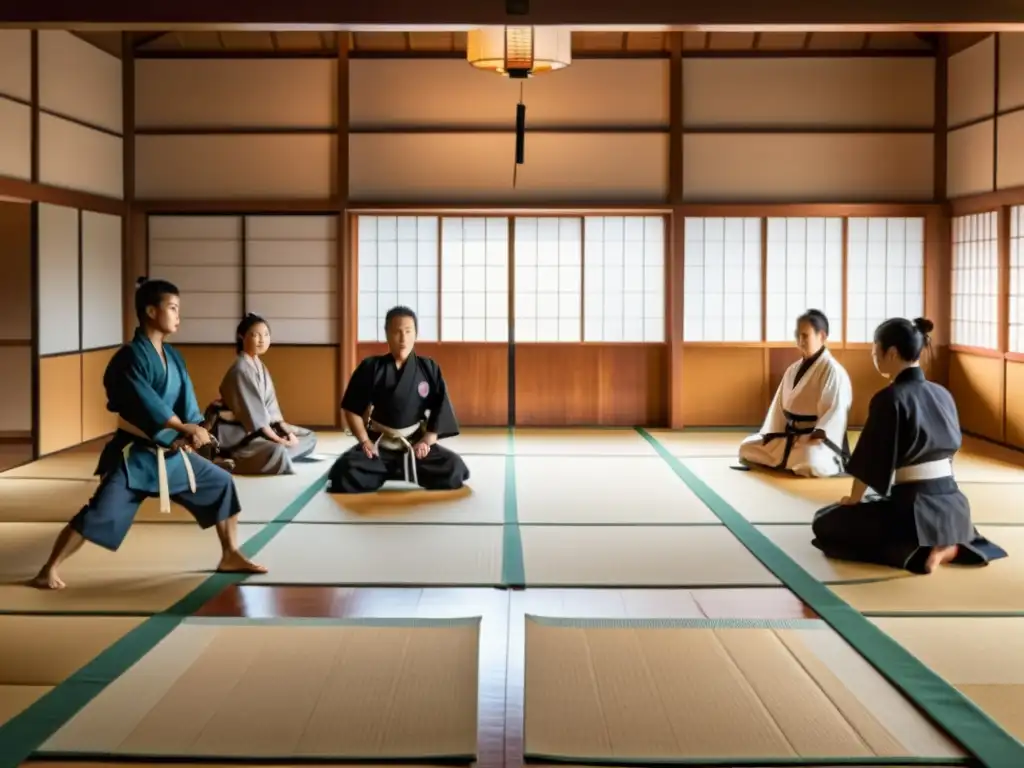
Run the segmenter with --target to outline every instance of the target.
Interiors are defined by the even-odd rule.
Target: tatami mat
[[[105,439],[91,442],[44,457],[36,461],[0,473],[0,479],[13,478],[74,479],[82,480],[95,479],[95,472],[99,457],[106,442]]]
[[[744,472],[731,469],[734,460],[722,458],[685,458],[682,462],[730,505],[750,521],[757,524],[774,524],[811,523],[816,511],[827,505],[835,503],[851,492],[851,478],[804,478],[785,473],[757,470]],[[977,524],[1024,525],[1024,512],[1017,501],[1024,493],[1024,483],[997,483],[959,482],[961,489],[970,501],[974,520]]]
[[[992,718],[1017,738],[1024,740],[1024,653],[1024,618],[977,617],[973,618],[909,618],[882,617],[871,620],[917,657],[927,666],[961,691]]]
[[[45,686],[59,684],[143,621],[142,617],[46,616],[24,616],[0,616],[0,684]]]
[[[503,526],[401,525],[300,525],[294,523],[285,526],[261,552],[258,559],[269,568],[269,574],[252,576],[248,583],[327,585],[439,585],[492,586],[501,584]]]
[[[308,758],[364,759],[471,758],[476,755],[479,619],[441,621],[303,620],[188,619],[63,726],[38,751],[45,754],[153,757],[269,759]]]
[[[736,459],[740,443],[749,435],[757,432],[757,427],[746,430],[737,428],[707,429],[694,428],[681,430],[649,429],[648,433],[655,438],[674,456],[681,458],[700,457],[716,457]],[[849,434],[851,446],[855,444],[860,432],[851,430]]]
[[[0,522],[46,522],[63,523],[71,519],[92,496],[99,484],[97,479],[88,480],[36,479],[0,479]]]
[[[520,456],[549,456],[553,457],[572,456],[653,456],[656,451],[634,428],[532,428],[524,427],[514,429],[515,455]]]
[[[366,494],[341,494],[319,493],[301,510],[295,519],[296,523],[378,523],[499,525],[503,522],[506,493],[506,456],[468,455],[464,457],[471,474],[467,485],[456,491],[428,491],[410,487],[390,488],[387,484],[382,492]]]
[[[944,566],[931,575],[896,579],[879,583],[836,585],[831,590],[859,611],[873,613],[906,613],[910,614],[1024,612],[1024,530],[1020,527],[980,527],[978,531],[1008,551],[1009,556],[982,567]]]
[[[64,590],[42,591],[25,586],[24,582],[36,574],[48,556],[61,525],[46,523],[2,523],[0,527],[0,612],[24,611],[47,612],[90,612],[97,611],[150,613],[164,610],[176,603],[205,580],[220,561],[220,547],[215,530],[200,530],[196,525],[164,525],[140,524],[133,527],[119,551],[114,554],[88,543],[61,568],[61,575],[68,586]],[[241,544],[260,527],[241,525],[238,530]]]
[[[964,436],[962,450],[957,455],[954,466],[957,478],[964,482],[1018,483],[1024,483],[1024,452],[1018,451],[970,436]]]
[[[907,571],[877,565],[839,560],[827,558],[822,552],[811,544],[813,534],[809,525],[773,525],[769,526],[757,526],[760,532],[775,544],[790,558],[817,580],[830,584],[910,577]]]
[[[620,586],[625,587],[778,585],[779,581],[723,526],[524,526],[521,532],[527,586]]]
[[[560,457],[556,463],[545,457],[517,456],[515,460],[518,519],[525,524],[570,524],[617,525],[719,523],[718,519],[660,457],[618,456]]]
[[[963,753],[823,622],[691,621],[618,621],[529,618],[526,627],[525,752],[534,759],[558,758],[575,762],[628,760],[633,763],[711,760],[725,764],[730,760],[814,758],[861,758],[956,758]]]

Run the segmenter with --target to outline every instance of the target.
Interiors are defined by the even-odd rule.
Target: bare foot
[[[64,589],[66,585],[59,576],[55,570],[48,569],[44,568],[39,574],[28,582],[29,586],[39,589],[55,590]]]
[[[224,554],[220,563],[217,569],[218,572],[227,573],[267,573],[268,569],[261,565],[256,564],[247,558],[238,550]]]
[[[958,545],[953,545],[946,547],[934,547],[931,552],[926,562],[925,568],[928,573],[932,573],[939,567],[953,560],[958,553]]]

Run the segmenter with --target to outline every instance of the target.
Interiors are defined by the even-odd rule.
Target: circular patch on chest
[[[421,381],[418,385],[418,394],[424,398],[428,395],[429,391],[429,384],[425,381]]]

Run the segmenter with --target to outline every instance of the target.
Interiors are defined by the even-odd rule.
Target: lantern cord
[[[520,86],[520,96],[516,111],[516,143],[515,160],[513,170],[513,187],[516,189],[518,166],[524,163],[525,125],[525,107],[523,100],[524,87],[525,83],[521,81]]]

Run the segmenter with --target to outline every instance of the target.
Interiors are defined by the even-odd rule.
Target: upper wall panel
[[[234,60],[212,59],[182,60],[141,59],[136,61],[136,128],[331,128],[336,124],[337,106],[337,64],[331,59],[262,59]]]
[[[666,198],[668,180],[668,137],[666,133],[543,133],[528,135],[525,147],[525,164],[519,167],[516,188],[512,188],[515,151],[515,133],[375,133],[350,135],[350,199],[354,201],[463,203],[479,201],[498,202],[509,200],[593,202],[661,202]]]
[[[1003,111],[1024,106],[1024,33],[1001,33],[999,44],[999,110]]]
[[[948,64],[948,99],[947,126],[956,126],[990,116],[995,112],[995,37],[991,36],[982,41],[950,57]]]
[[[683,60],[683,115],[686,128],[807,126],[814,127],[917,127],[929,130],[934,126],[934,60],[927,58],[849,58],[705,59],[696,58]]]
[[[887,202],[931,200],[933,195],[933,134],[705,134],[684,135],[684,198],[690,202]]]
[[[0,176],[6,176],[28,180],[31,176],[32,137],[31,132],[31,107],[4,97],[0,97]]]
[[[353,129],[382,128],[515,126],[515,105],[519,102],[520,83],[475,69],[460,60],[410,60],[356,59],[350,62],[350,124]],[[529,80],[523,86],[523,101],[527,107],[527,126],[591,127],[610,128],[619,126],[666,127],[669,122],[669,65],[667,60],[579,60],[566,69]]]
[[[27,101],[31,99],[31,33],[26,30],[0,30],[0,94]]]
[[[39,126],[40,156],[40,182],[52,185],[119,199],[123,199],[123,138],[48,114],[41,114]]]
[[[947,139],[947,194],[950,198],[959,197],[992,191],[994,182],[995,142],[993,121],[991,119],[949,132]]]
[[[120,134],[123,130],[122,107],[122,69],[120,59],[105,52],[66,31],[42,30],[39,34],[39,89],[40,105],[43,109]]]
[[[300,199],[320,199],[329,197],[334,190],[336,138],[328,134],[285,134],[280,135],[141,135],[136,137],[136,196],[141,199]]]

